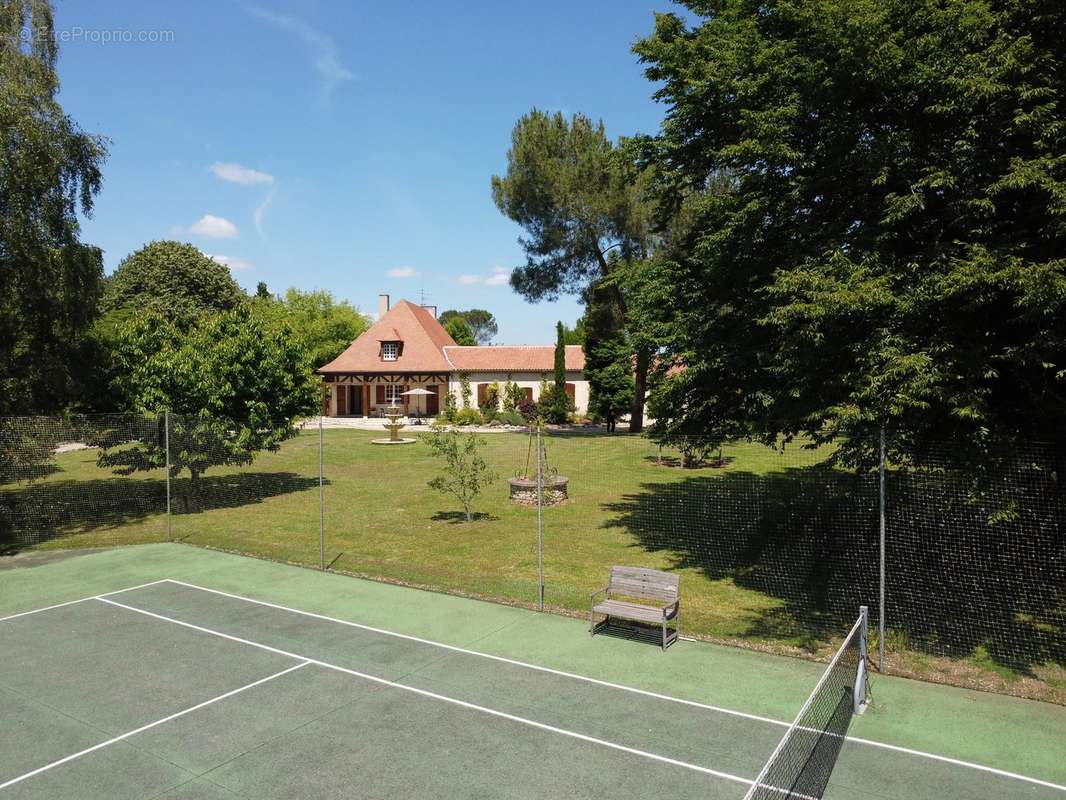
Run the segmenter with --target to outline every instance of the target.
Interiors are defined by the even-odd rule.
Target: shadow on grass
[[[460,524],[468,522],[465,513],[461,511],[439,511],[430,518],[436,522],[446,522],[450,524]],[[483,512],[472,512],[470,522],[491,521],[498,521],[499,517],[489,513]]]
[[[863,604],[870,606],[871,620],[877,621],[879,529],[877,475],[846,472],[822,464],[763,475],[733,471],[685,478],[679,482],[642,484],[639,490],[603,507],[614,515],[604,525],[628,530],[645,550],[671,552],[675,569],[697,568],[711,580],[732,579],[737,585],[783,601],[783,605],[763,612],[746,631],[746,636],[796,642],[812,648],[845,631]],[[890,474],[887,540],[887,627],[900,635],[908,648],[936,655],[967,657],[981,646],[997,664],[1026,674],[1043,662],[1066,664],[1066,540],[1061,509],[1050,486],[1012,484],[994,502],[1011,501],[1018,514],[1013,520],[990,524],[990,500],[975,501],[964,485],[941,473]]]
[[[115,530],[115,541],[121,543],[123,526],[139,522],[153,515],[164,515],[166,510],[166,482],[161,478],[149,479],[114,476],[81,481],[56,481],[30,484],[14,488],[8,485],[0,494],[0,553],[10,554],[30,546],[68,535]],[[176,514],[195,513],[262,502],[268,498],[318,488],[318,479],[287,472],[245,473],[201,477],[194,493],[189,478],[180,478],[172,481],[172,511]]]

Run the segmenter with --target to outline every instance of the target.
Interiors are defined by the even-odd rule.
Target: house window
[[[382,359],[386,361],[393,361],[397,360],[399,352],[399,342],[382,342]]]
[[[403,401],[402,393],[404,389],[402,385],[387,385],[385,388],[385,394],[386,402],[389,404],[401,405]]]

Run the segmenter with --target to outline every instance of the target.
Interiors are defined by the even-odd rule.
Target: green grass
[[[724,466],[683,469],[657,462],[658,447],[641,437],[551,436],[549,463],[570,479],[570,501],[544,510],[544,573],[548,606],[569,613],[587,613],[588,593],[601,586],[612,563],[670,569],[681,574],[683,632],[719,640],[801,655],[826,655],[842,631],[842,619],[810,611],[811,603],[799,599],[818,572],[817,554],[807,563],[794,565],[793,536],[813,533],[793,530],[795,507],[815,503],[838,509],[837,523],[853,514],[853,486],[844,472],[804,470],[824,460],[829,453],[792,447],[784,454],[754,443],[727,446]],[[335,429],[324,432],[326,562],[334,569],[415,586],[531,606],[538,598],[535,509],[509,503],[507,479],[522,469],[527,455],[527,438],[520,434],[486,434],[485,455],[498,477],[474,505],[479,519],[466,523],[456,502],[426,486],[440,466],[422,443],[390,448],[370,445],[374,432]],[[318,432],[306,431],[274,453],[261,453],[250,467],[212,469],[205,477],[200,504],[188,503],[188,478],[174,481],[171,537],[178,541],[307,565],[319,563]],[[30,493],[56,535],[36,545],[43,549],[163,541],[168,537],[162,474],[118,477],[97,467],[95,449],[59,454],[55,472],[31,483],[0,489]],[[973,681],[952,679],[954,661],[898,648],[904,672],[972,685]],[[982,685],[1013,691],[1017,672],[994,662],[982,651],[969,660],[966,675],[976,671]],[[707,502],[709,487],[720,487],[734,516],[719,519],[720,507]],[[748,518],[771,507],[777,522],[752,524]],[[816,526],[837,524],[815,514]]]

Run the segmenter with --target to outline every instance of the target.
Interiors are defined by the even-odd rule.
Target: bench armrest
[[[669,618],[671,615],[671,613],[676,613],[679,608],[680,599],[665,605],[661,608],[664,618]]]
[[[609,587],[604,587],[594,591],[590,595],[590,601],[592,601],[597,595],[601,594],[605,594],[609,591]]]

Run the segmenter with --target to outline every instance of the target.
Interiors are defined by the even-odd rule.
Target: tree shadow
[[[877,620],[879,531],[877,475],[848,472],[820,464],[762,475],[733,471],[689,477],[677,482],[641,484],[640,490],[604,507],[615,515],[604,526],[625,528],[646,550],[671,552],[676,569],[697,568],[711,580],[731,579],[738,585],[784,601],[784,605],[761,613],[745,633],[753,637],[798,640],[812,647],[845,630],[856,617],[860,605],[869,605],[872,620]],[[976,502],[962,484],[941,473],[891,473],[888,492],[886,627],[906,637],[906,647],[930,654],[963,657],[982,646],[996,663],[1024,672],[1043,662],[1066,663],[1066,544],[1060,512],[1048,486],[1011,485],[1015,518],[990,525],[990,500]]]
[[[116,539],[122,538],[120,528],[166,512],[166,482],[162,477],[151,479],[112,476],[88,480],[52,481],[5,488],[0,494],[0,553],[9,554],[40,543],[70,535],[116,529]],[[250,473],[200,477],[195,493],[188,478],[175,479],[171,485],[172,513],[195,513],[256,503],[272,497],[317,488],[319,479],[288,472]]]
[[[432,521],[439,522],[446,522],[450,524],[462,524],[468,522],[463,511],[437,511],[431,518]],[[499,517],[490,513],[482,512],[473,512],[471,522],[486,521],[498,521]]]

